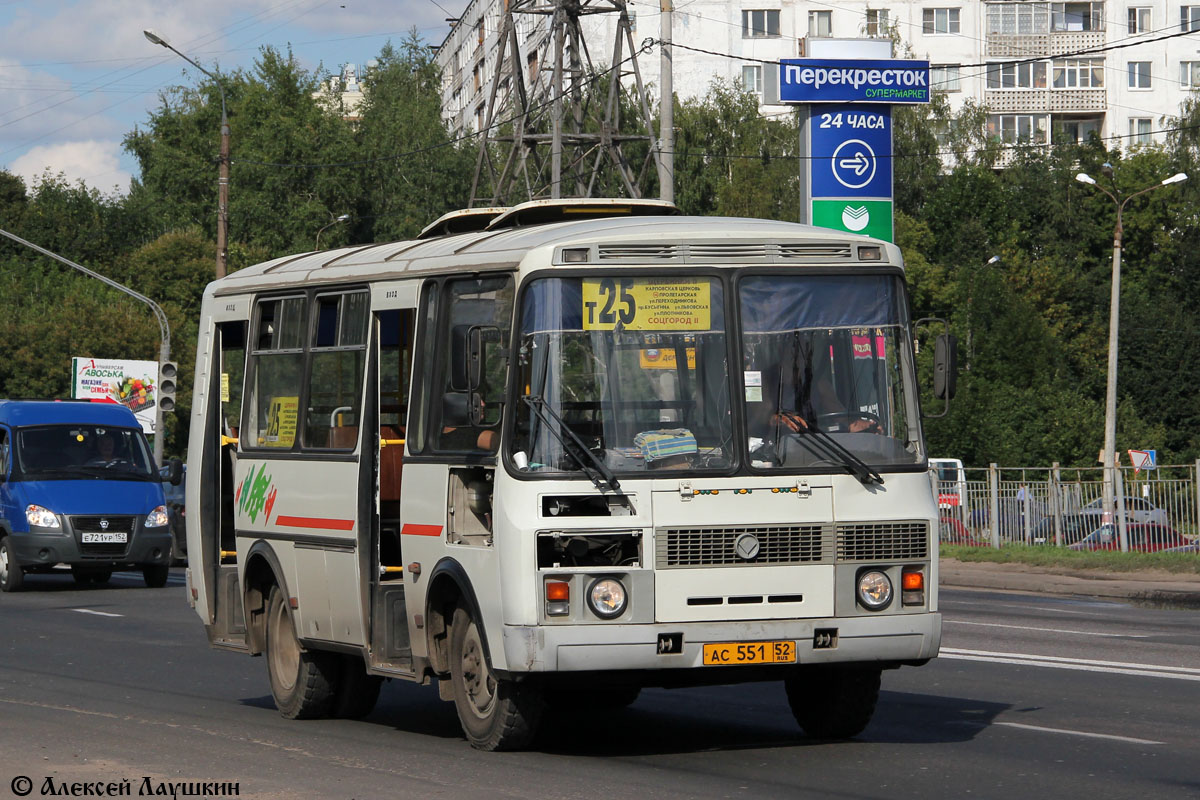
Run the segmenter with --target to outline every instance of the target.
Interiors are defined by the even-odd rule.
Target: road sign
[[[780,100],[785,103],[841,102],[845,101],[888,104],[907,103],[928,103],[930,99],[929,76],[929,62],[913,60],[811,59],[785,59],[780,62]]]
[[[813,105],[810,114],[811,197],[858,197],[884,199],[892,197],[892,174],[890,108],[857,106],[848,104]]]
[[[812,225],[866,235],[888,241],[892,241],[892,202],[887,200],[827,199],[812,199]]]
[[[1142,469],[1151,470],[1156,469],[1157,463],[1157,457],[1156,450],[1129,450],[1128,453],[1136,474]]]

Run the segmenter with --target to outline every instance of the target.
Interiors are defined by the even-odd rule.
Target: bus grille
[[[815,563],[828,560],[830,547],[825,527],[820,525],[779,525],[775,526],[759,526],[661,529],[656,532],[656,564],[658,568],[684,568],[688,567],[776,565]],[[738,552],[738,540],[746,534],[752,535],[757,542],[758,552],[753,558],[745,559]]]
[[[916,560],[928,558],[929,523],[913,521],[909,522],[844,523],[837,525],[837,557],[839,561],[883,561]]]

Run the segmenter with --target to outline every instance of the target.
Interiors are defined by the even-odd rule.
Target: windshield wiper
[[[576,461],[598,490],[603,491],[608,490],[619,491],[619,481],[604,462],[592,452],[560,415],[540,396],[526,396],[521,398],[524,403],[530,407],[566,452]],[[575,446],[589,458],[590,464],[566,443],[560,431],[565,431]],[[557,425],[549,424],[545,415],[549,416]]]
[[[867,486],[873,483],[883,484],[884,480],[880,474],[860,459],[852,452],[839,443],[827,433],[815,427],[802,428],[800,432],[814,436],[825,447],[828,452],[832,452],[860,482]]]

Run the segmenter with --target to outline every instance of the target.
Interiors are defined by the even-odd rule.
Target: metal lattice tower
[[[469,205],[501,205],[533,199],[594,196],[594,192],[638,198],[647,170],[657,163],[658,153],[650,107],[638,64],[625,0],[509,0],[501,16],[497,67],[492,78]],[[595,68],[580,24],[583,16],[618,13],[618,22],[608,64]],[[523,52],[515,20],[549,17],[549,32],[538,49]]]

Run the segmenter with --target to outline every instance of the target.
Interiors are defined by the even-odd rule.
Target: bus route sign
[[[582,330],[612,330],[616,329],[648,331],[659,330],[709,330],[711,326],[711,289],[708,279],[669,281],[655,279],[606,278],[583,280],[582,285]]]

